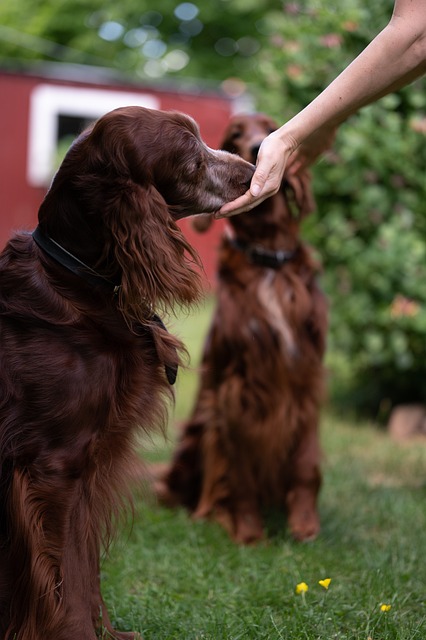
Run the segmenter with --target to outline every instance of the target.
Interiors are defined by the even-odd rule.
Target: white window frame
[[[36,187],[44,187],[50,184],[54,170],[54,164],[56,155],[58,123],[60,114],[79,117],[95,120],[115,108],[132,105],[155,109],[160,107],[159,99],[151,94],[126,92],[109,90],[91,89],[40,84],[33,91],[30,97],[30,106],[27,169],[27,179],[30,185]]]

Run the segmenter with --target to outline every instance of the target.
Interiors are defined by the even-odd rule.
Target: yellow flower
[[[380,609],[383,612],[387,612],[391,609],[391,605],[389,604],[381,604]]]
[[[302,594],[308,591],[309,587],[308,586],[305,582],[302,582],[296,585],[296,587],[295,592],[296,590],[296,594]]]
[[[324,589],[328,590],[329,586],[331,582],[331,579],[329,578],[325,578],[327,579],[319,580],[319,585],[323,587]]]

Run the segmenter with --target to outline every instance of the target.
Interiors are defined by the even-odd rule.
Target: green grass
[[[103,591],[114,623],[118,628],[140,630],[146,640],[236,640],[241,639],[308,640],[424,640],[426,636],[426,487],[425,483],[426,445],[422,443],[398,445],[373,425],[355,423],[337,418],[328,410],[323,415],[322,430],[324,482],[320,499],[322,530],[320,537],[313,543],[297,544],[290,539],[281,514],[270,514],[268,518],[269,538],[255,547],[236,547],[216,524],[191,521],[183,510],[171,511],[155,505],[148,498],[138,502],[133,526],[119,537],[102,569]],[[176,321],[174,329],[184,340],[193,355],[192,364],[197,364],[212,304],[208,304],[189,317]],[[196,371],[180,372],[175,420],[180,421],[190,409],[196,386]],[[172,448],[173,430],[168,440],[156,437],[145,445],[147,459],[167,459]],[[294,587],[303,580],[310,587],[305,595],[296,595]],[[323,578],[332,578],[328,591],[317,583]],[[379,610],[382,603],[393,605],[387,613]]]

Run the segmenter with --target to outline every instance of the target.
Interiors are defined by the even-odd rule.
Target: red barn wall
[[[217,148],[234,106],[231,101],[219,93],[161,88],[101,80],[94,82],[83,79],[68,79],[47,73],[19,73],[0,70],[0,94],[3,98],[0,102],[0,190],[2,198],[2,204],[0,220],[0,248],[2,248],[14,230],[21,229],[32,230],[36,224],[38,208],[47,188],[32,186],[27,179],[27,162],[31,93],[41,85],[52,85],[60,87],[79,87],[130,93],[139,92],[156,98],[161,110],[178,110],[189,114],[198,122],[203,139],[213,148]],[[223,227],[223,222],[216,222],[206,234],[199,235],[192,230],[189,219],[180,223],[191,244],[197,249],[202,259],[206,276],[209,283],[214,285],[217,246]]]

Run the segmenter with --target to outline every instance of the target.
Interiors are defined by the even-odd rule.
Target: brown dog
[[[118,632],[112,627],[100,589],[99,553],[129,495],[136,467],[135,441],[138,430],[149,430],[165,421],[165,396],[171,395],[182,343],[168,333],[155,311],[192,302],[199,294],[199,279],[186,256],[197,258],[175,221],[181,217],[219,209],[223,203],[244,193],[255,168],[238,157],[206,147],[193,120],[181,114],[126,106],[105,115],[79,137],[67,154],[39,210],[39,225],[34,233],[16,233],[0,256],[0,639],[4,640],[95,640],[100,637],[118,640],[132,640],[140,636],[132,632]]]
[[[327,303],[317,284],[318,268],[299,235],[300,220],[314,207],[308,172],[290,177],[276,195],[249,212],[229,219],[229,231],[223,238],[219,257],[217,306],[205,346],[199,392],[192,416],[185,426],[171,465],[157,483],[157,494],[162,502],[171,505],[184,504],[197,517],[209,517],[220,522],[237,542],[250,543],[263,537],[262,510],[267,506],[286,508],[291,534],[298,540],[314,539],[320,527],[316,503],[321,480],[318,426],[324,383],[323,359],[327,324]],[[277,125],[267,117],[262,115],[235,117],[230,124],[221,147],[255,163],[260,143]],[[199,230],[207,228],[212,218],[202,218],[196,221]]]

